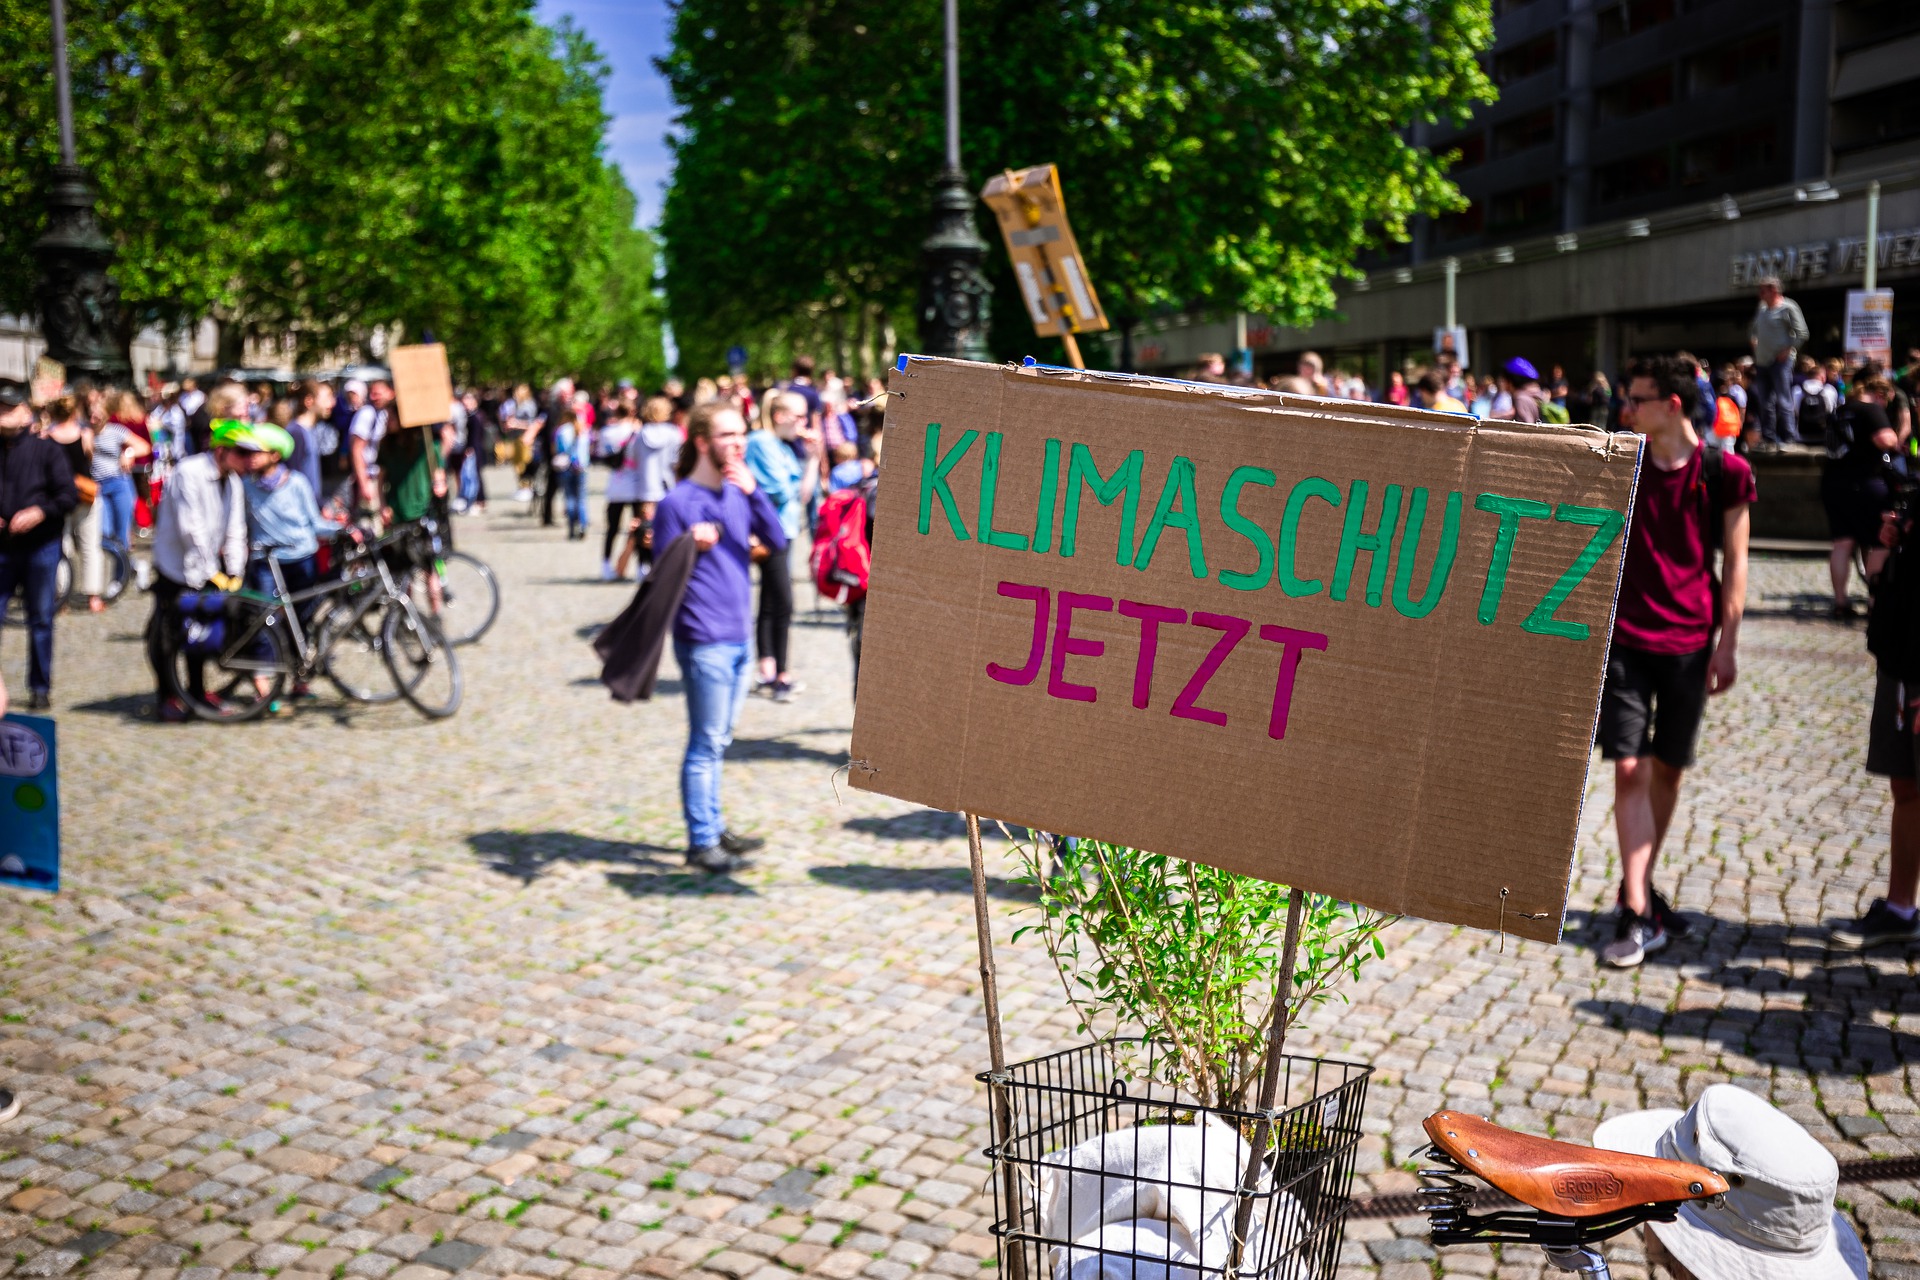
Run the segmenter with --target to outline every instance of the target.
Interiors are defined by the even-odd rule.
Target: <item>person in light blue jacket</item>
[[[800,532],[820,477],[820,432],[813,426],[807,401],[797,393],[786,391],[769,394],[757,429],[749,435],[744,461],[779,513],[789,546],[770,551],[761,562],[761,588],[756,628],[759,675],[755,691],[786,703],[798,689],[788,664],[790,630],[794,609],[790,548]]]

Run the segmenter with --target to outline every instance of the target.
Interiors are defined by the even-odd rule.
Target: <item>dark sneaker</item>
[[[1693,927],[1691,922],[1677,912],[1663,895],[1656,889],[1651,891],[1652,916],[1671,939],[1683,939],[1689,936]],[[1616,894],[1616,908],[1620,911],[1625,911],[1624,892],[1623,886]]]
[[[177,724],[184,723],[192,718],[187,708],[179,699],[169,698],[162,702],[157,709],[157,718],[164,723]]]
[[[27,708],[30,712],[37,711],[45,711],[51,709],[51,701],[48,692],[41,691],[31,693],[27,703]]]
[[[718,846],[728,853],[737,856],[746,856],[764,847],[766,842],[764,838],[740,835],[729,831],[723,831],[717,842]]]
[[[738,863],[734,856],[716,845],[689,850],[688,861],[691,866],[714,875],[728,874],[737,868]]]
[[[1875,899],[1867,913],[1860,920],[1835,927],[1830,933],[1830,942],[1840,949],[1859,950],[1885,944],[1910,942],[1920,938],[1920,914],[1910,920],[1904,919],[1890,908],[1884,899]]]
[[[1641,917],[1632,912],[1623,910],[1619,913],[1615,939],[1602,949],[1601,958],[1610,966],[1623,969],[1637,967],[1650,955],[1664,948],[1668,942],[1668,936],[1657,920]]]

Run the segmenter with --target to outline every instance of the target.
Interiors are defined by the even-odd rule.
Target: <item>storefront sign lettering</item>
[[[1866,258],[1866,237],[1846,236],[1830,240],[1821,240],[1755,250],[1733,255],[1730,261],[1730,285],[1735,289],[1751,288],[1770,275],[1786,283],[1820,280],[1831,274],[1845,275],[1863,272]],[[1920,267],[1920,228],[1881,233],[1876,239],[1879,269]]]

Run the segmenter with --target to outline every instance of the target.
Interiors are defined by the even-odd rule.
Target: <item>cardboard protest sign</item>
[[[891,381],[850,774],[855,785],[921,803],[1150,849],[1389,910],[1552,941],[1560,931],[1641,444],[1636,436],[1120,376],[913,358]]]
[[[55,892],[59,886],[59,814],[55,747],[56,737],[55,721],[45,717],[9,715],[0,718],[0,883]]]
[[[1028,315],[1040,336],[1107,330],[1109,324],[1085,269],[1065,209],[1057,168],[1050,164],[996,175],[983,190],[980,197],[992,209],[999,224]]]
[[[448,421],[453,392],[445,346],[436,343],[394,347],[390,352],[389,361],[401,425],[407,427],[434,425]]]

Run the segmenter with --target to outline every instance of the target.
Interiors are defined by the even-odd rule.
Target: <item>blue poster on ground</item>
[[[0,719],[0,883],[57,892],[59,878],[59,812],[56,776],[55,721],[51,718],[10,714]]]

